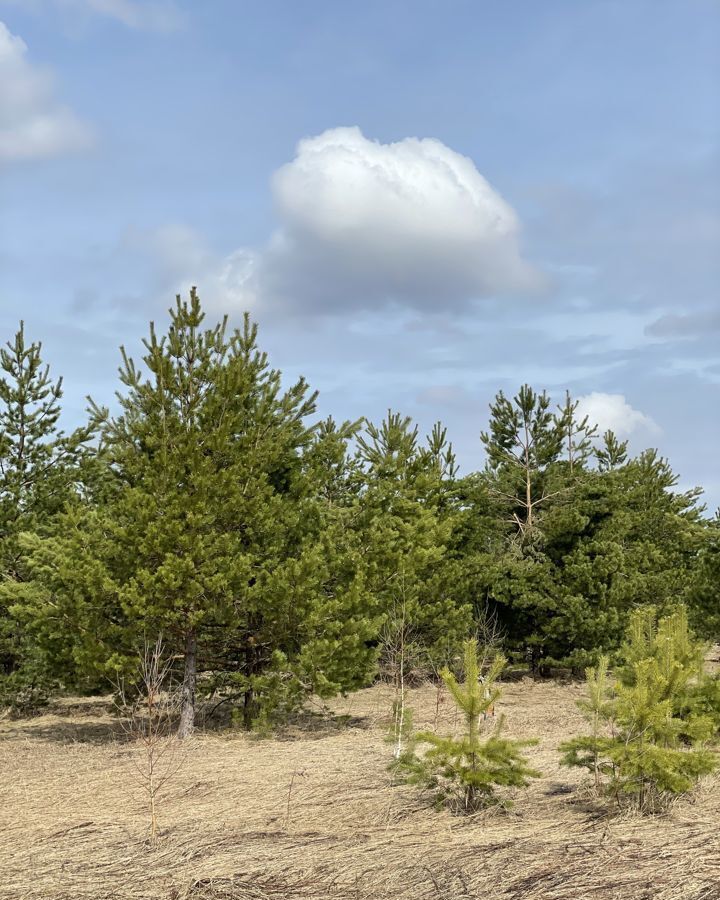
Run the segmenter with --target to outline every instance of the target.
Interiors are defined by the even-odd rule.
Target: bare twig
[[[180,689],[172,683],[172,658],[165,658],[162,638],[158,637],[154,644],[145,643],[138,660],[135,692],[130,696],[123,678],[118,681],[116,706],[123,717],[123,731],[135,744],[139,754],[133,759],[138,780],[147,798],[150,821],[150,843],[155,845],[158,835],[158,802],[164,788],[184,762],[183,746],[175,731],[175,723],[181,703]]]

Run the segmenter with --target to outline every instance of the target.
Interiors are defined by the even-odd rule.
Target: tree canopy
[[[682,492],[669,462],[652,448],[631,456],[627,443],[577,416],[578,405],[568,392],[560,403],[524,384],[513,398],[498,393],[477,449],[485,451],[485,466],[461,476],[446,429],[439,422],[424,439],[413,421],[392,409],[382,422],[321,420],[316,413],[316,395],[302,377],[288,386],[259,347],[257,326],[247,317],[232,330],[227,319],[208,325],[195,289],[186,300],[178,297],[165,332],[151,325],[138,362],[121,349],[120,384],[114,410],[91,401],[87,425],[67,435],[60,428],[61,380],[52,380],[37,343],[26,343],[23,326],[0,355],[0,699],[31,695],[39,677],[58,688],[97,690],[130,667],[141,644],[162,637],[184,687],[180,733],[192,731],[198,694],[232,706],[245,726],[283,716],[312,693],[322,697],[368,684],[383,664],[390,625],[399,621],[429,673],[456,667],[465,641],[492,622],[511,666],[528,664],[536,674],[560,665],[578,670],[619,649],[634,609],[651,602],[662,615],[682,601],[705,637],[718,638],[718,521],[703,518],[699,490]]]

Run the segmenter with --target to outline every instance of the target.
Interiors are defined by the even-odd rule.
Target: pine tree
[[[593,439],[597,432],[597,425],[591,423],[587,415],[578,420],[576,415],[579,401],[573,401],[569,391],[566,391],[565,403],[557,408],[560,414],[558,418],[559,426],[562,430],[569,474],[573,475],[576,469],[584,467],[593,454]]]
[[[508,652],[526,656],[534,671],[546,671],[553,666],[566,666],[578,671],[596,661],[599,653],[612,653],[621,643],[630,612],[638,606],[654,602],[664,609],[681,600],[696,606],[697,572],[706,542],[707,527],[702,518],[698,491],[677,492],[677,476],[656,451],[647,451],[621,464],[624,449],[597,470],[577,461],[571,479],[563,462],[550,466],[545,478],[557,492],[544,508],[533,540],[516,541],[516,534],[507,532],[505,503],[492,506],[500,471],[474,476],[474,502],[479,506],[473,525],[477,534],[465,534],[465,590],[472,590],[496,615],[507,636]],[[486,478],[490,504],[481,492]],[[475,514],[472,510],[465,519],[469,523]]]
[[[371,642],[380,626],[364,599],[353,547],[341,538],[346,510],[332,500],[332,481],[325,480],[325,496],[312,481],[321,457],[342,454],[343,438],[327,429],[322,439],[304,420],[314,411],[315,399],[302,378],[283,392],[280,372],[269,367],[266,355],[257,349],[257,329],[246,316],[242,328],[229,333],[226,321],[205,329],[199,298],[193,289],[189,302],[177,301],[166,336],[159,336],[152,325],[141,367],[123,351],[121,411],[115,418],[96,406],[95,414],[102,422],[103,446],[116,484],[99,505],[77,503],[51,538],[32,541],[27,549],[33,576],[53,603],[51,616],[42,602],[27,605],[26,613],[57,653],[69,653],[77,670],[109,673],[128,667],[145,634],[162,633],[169,653],[182,660],[182,706],[178,733],[186,736],[193,728],[199,674],[205,675],[200,685],[241,706],[246,726],[273,708],[292,706],[310,691],[326,694],[362,683],[375,660]]]
[[[444,429],[438,424],[422,445],[417,428],[411,420],[391,411],[378,427],[370,423],[358,437],[358,458],[362,467],[364,484],[356,527],[364,548],[363,560],[367,590],[388,618],[398,621],[397,610],[403,607],[405,627],[411,629],[417,657],[422,652],[429,667],[438,669],[453,656],[472,629],[472,607],[458,598],[451,573],[453,562],[447,553],[457,519],[457,512],[454,495],[455,460]]]
[[[61,412],[62,378],[54,381],[42,359],[40,342],[27,344],[23,322],[13,340],[0,350],[0,488],[0,671],[4,677],[4,688],[0,686],[0,693],[13,705],[31,705],[39,699],[41,686],[45,681],[42,661],[35,646],[11,609],[17,590],[22,589],[28,578],[21,547],[21,535],[26,532],[47,533],[51,523],[73,494],[78,477],[78,468],[91,432],[87,429],[79,429],[67,436],[58,427]]]
[[[712,519],[704,523],[696,566],[693,575],[688,601],[695,629],[706,638],[714,642],[720,642],[720,509]]]
[[[525,384],[511,402],[500,392],[491,408],[490,427],[480,435],[489,459],[482,478],[494,506],[490,513],[495,520],[494,532],[488,534],[485,551],[475,567],[477,573],[476,596],[482,597],[506,633],[509,650],[525,654],[534,672],[542,668],[548,651],[545,630],[558,605],[553,566],[545,551],[547,518],[559,507],[565,509],[586,461],[588,435],[592,430],[586,420],[578,423],[575,416],[577,406],[568,395],[558,415],[552,414],[550,398]],[[562,461],[563,447],[568,451],[568,463]]]
[[[568,426],[563,415],[559,420],[550,410],[550,399],[546,393],[538,394],[528,385],[523,385],[512,401],[500,391],[491,407],[489,431],[480,434],[487,453],[491,490],[504,501],[520,536],[529,537],[538,524],[538,518],[550,499],[559,495],[563,488],[552,485],[553,468],[560,458],[565,430]]]
[[[628,456],[627,450],[628,446],[628,441],[619,441],[613,430],[606,430],[603,435],[603,445],[596,449],[596,457],[598,461],[599,468],[601,472],[611,471],[623,465],[627,462]]]
[[[464,731],[461,737],[440,736],[428,731],[417,734],[409,751],[400,762],[399,770],[406,772],[406,781],[433,791],[438,799],[459,811],[472,812],[497,800],[495,791],[498,786],[526,786],[529,778],[540,775],[528,765],[521,749],[537,742],[512,740],[502,736],[503,718],[499,719],[489,734],[483,735],[480,721],[501,695],[497,682],[505,664],[504,658],[498,655],[491,663],[485,677],[481,679],[477,642],[473,640],[464,643],[464,682],[460,683],[447,668],[442,673],[442,678],[464,719]],[[422,743],[431,745],[420,757],[415,748]]]
[[[591,744],[590,748],[592,755],[591,760],[596,790],[600,785],[600,744],[602,723],[612,711],[608,699],[608,657],[600,656],[597,666],[586,670],[588,701],[580,701],[578,704],[588,717],[592,726],[592,731],[590,737]]]
[[[714,770],[717,765],[716,757],[704,745],[713,736],[714,722],[688,705],[688,700],[704,682],[702,645],[693,640],[688,629],[686,611],[681,607],[658,621],[654,608],[637,609],[631,617],[617,682],[611,689],[607,684],[607,659],[602,657],[597,667],[588,669],[589,702],[581,704],[593,721],[593,734],[574,739],[561,746],[565,765],[584,766],[594,773],[596,783],[621,806],[625,797],[644,811],[655,812],[672,796],[690,790],[700,777]]]

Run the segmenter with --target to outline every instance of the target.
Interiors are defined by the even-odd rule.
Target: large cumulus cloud
[[[471,160],[434,139],[408,138],[388,145],[367,139],[358,128],[336,128],[300,142],[294,160],[277,171],[273,178],[273,191],[282,226],[260,263],[260,288],[281,299],[299,288],[303,297],[314,305],[329,307],[345,304],[375,306],[391,299],[417,306],[456,305],[481,296],[534,291],[541,281],[537,271],[520,256],[518,219],[513,209],[490,185]]]
[[[341,127],[299,141],[294,159],[273,173],[272,190],[279,225],[265,247],[253,250],[242,248],[215,263],[216,273],[203,272],[215,286],[224,282],[232,287],[218,302],[251,308],[293,310],[305,313],[379,309],[391,303],[423,310],[465,308],[474,300],[490,296],[523,295],[536,292],[544,283],[543,275],[520,254],[520,223],[514,210],[480,173],[473,162],[436,139],[407,138],[388,145],[366,138],[358,127]],[[182,279],[184,288],[194,278],[189,270]]]

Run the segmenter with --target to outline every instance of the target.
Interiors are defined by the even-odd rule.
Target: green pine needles
[[[598,791],[613,798],[620,808],[634,807],[644,812],[655,812],[663,808],[672,797],[689,791],[700,778],[717,768],[718,759],[706,746],[717,730],[716,720],[708,712],[714,693],[715,681],[703,672],[703,646],[693,639],[688,627],[686,610],[682,606],[660,620],[654,607],[642,607],[632,613],[622,654],[623,663],[618,670],[615,685],[609,682],[607,657],[601,657],[597,665],[587,670],[588,699],[579,703],[592,724],[592,733],[561,744],[564,765],[585,767],[593,774]]]
[[[569,393],[557,408],[550,396],[524,384],[515,395],[497,394],[483,438],[488,462],[482,470],[460,476],[447,429],[438,422],[424,439],[413,420],[393,410],[382,421],[317,419],[316,394],[302,378],[287,382],[258,343],[258,328],[246,314],[234,329],[225,318],[208,321],[195,289],[177,299],[163,328],[151,325],[139,359],[123,351],[115,412],[91,402],[87,424],[71,432],[62,431],[62,382],[48,372],[40,343],[26,339],[24,327],[0,350],[0,710],[29,713],[57,692],[95,692],[132,671],[145,635],[161,633],[182,694],[177,733],[190,735],[197,715],[229,711],[236,724],[266,731],[297,713],[310,697],[324,698],[368,686],[379,674],[395,686],[391,736],[395,764],[463,810],[493,801],[493,790],[528,778],[518,744],[483,722],[503,662],[489,668],[466,648],[466,679],[460,684],[447,671],[464,639],[492,629],[479,644],[488,647],[499,634],[507,657],[542,677],[557,667],[578,671],[617,651],[631,622],[616,688],[604,662],[593,670],[588,711],[594,732],[573,748],[575,763],[590,765],[598,784],[632,795],[680,790],[710,763],[694,755],[720,726],[720,681],[702,675],[702,654],[680,614],[657,623],[654,613],[631,611],[652,602],[661,610],[686,601],[691,623],[707,640],[720,640],[720,519],[705,519],[699,490],[677,491],[678,477],[655,449],[630,457],[626,444],[607,431],[597,447],[597,431]],[[410,688],[429,672],[437,673],[438,701],[445,682],[466,722],[463,737],[414,734]],[[665,756],[646,777],[644,767],[657,745]]]
[[[45,703],[51,691],[57,687],[46,657],[33,638],[32,628],[20,621],[14,610],[15,603],[35,594],[23,547],[23,535],[28,532],[39,535],[49,534],[67,502],[72,497],[87,450],[91,430],[83,427],[67,435],[59,427],[62,378],[54,380],[42,357],[42,343],[27,341],[22,321],[13,339],[0,349],[0,706],[27,714]]]
[[[521,748],[534,744],[534,740],[513,740],[502,736],[503,717],[498,720],[490,733],[484,733],[481,722],[500,696],[497,681],[505,665],[505,658],[496,655],[483,679],[481,675],[477,641],[469,640],[464,643],[464,682],[460,683],[447,668],[442,671],[441,676],[459,710],[464,715],[464,728],[461,736],[442,736],[429,732],[417,733],[404,756],[394,767],[405,774],[405,781],[431,791],[439,805],[446,805],[456,812],[471,813],[493,803],[503,802],[496,795],[496,787],[524,787],[530,778],[540,775],[528,765]],[[430,747],[419,756],[416,748],[425,743]]]

